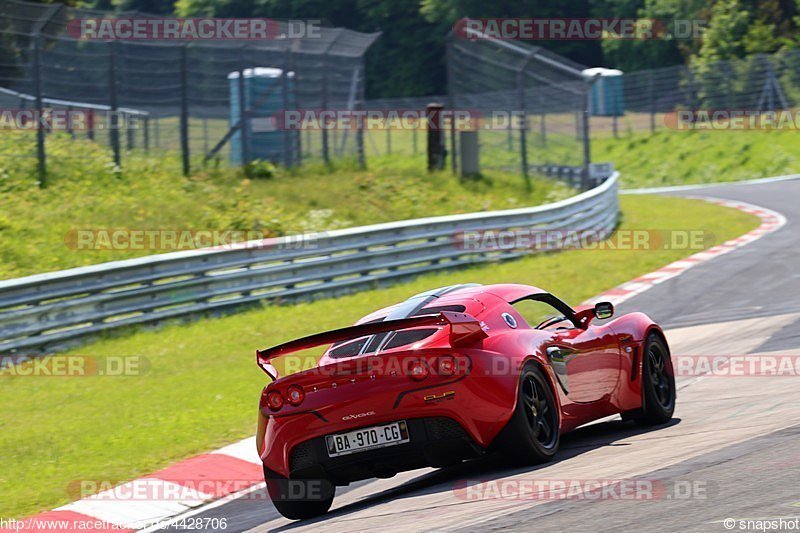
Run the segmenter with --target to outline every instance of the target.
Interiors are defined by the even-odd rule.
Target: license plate
[[[329,456],[333,457],[410,442],[406,421],[400,421],[384,425],[364,428],[344,433],[326,436],[326,442]]]

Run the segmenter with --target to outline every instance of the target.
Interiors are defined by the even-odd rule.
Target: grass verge
[[[250,179],[238,169],[211,167],[184,178],[176,154],[126,152],[122,170],[114,166],[105,147],[88,141],[74,140],[54,134],[48,138],[48,187],[38,188],[33,157],[0,157],[0,279],[26,275],[162,252],[147,245],[127,246],[77,250],[66,243],[72,230],[258,230],[265,237],[335,229],[395,220],[538,205],[572,196],[575,191],[553,180],[535,179],[528,193],[520,176],[512,172],[490,171],[479,178],[462,180],[447,171],[430,174],[425,169],[424,155],[413,157],[394,155],[370,158],[368,170],[359,170],[353,160],[337,161],[333,164],[309,163],[293,172],[260,164]],[[0,136],[0,155],[33,141],[17,133]]]
[[[622,186],[627,188],[721,182],[760,178],[800,172],[800,156],[798,156],[796,132],[779,130],[773,131],[755,130],[743,131],[679,131],[663,130],[652,134],[648,132],[626,134],[617,139],[607,136],[592,138],[592,156],[594,161],[612,161],[622,175]]]
[[[685,250],[656,250],[652,251],[578,250],[422,276],[408,283],[334,299],[283,307],[267,307],[224,318],[171,326],[155,331],[141,331],[95,343],[73,353],[100,356],[144,355],[149,360],[149,370],[141,376],[47,377],[0,376],[0,405],[13,406],[0,412],[0,455],[4,458],[0,475],[0,516],[22,516],[68,502],[67,486],[76,480],[130,480],[176,461],[253,434],[256,402],[266,378],[254,363],[254,350],[296,337],[349,324],[366,313],[432,287],[465,282],[518,282],[541,286],[575,303],[691,253]],[[703,229],[713,234],[717,243],[745,233],[758,225],[756,217],[700,201],[661,197],[622,197],[623,228],[664,230],[677,229]]]

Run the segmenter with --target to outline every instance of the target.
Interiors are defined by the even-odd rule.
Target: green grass
[[[623,134],[618,140],[608,135],[592,139],[592,157],[594,161],[612,161],[621,173],[623,187],[644,187],[733,181],[773,176],[800,172],[800,145],[795,131],[680,131],[662,130],[652,134],[648,132]]]
[[[140,331],[90,344],[73,353],[101,356],[143,355],[149,359],[150,371],[140,376],[112,377],[0,377],[0,404],[8,407],[0,412],[0,455],[4,460],[0,476],[0,517],[18,517],[66,503],[69,483],[76,480],[126,480],[145,474],[176,461],[253,434],[257,397],[266,379],[254,363],[254,350],[310,333],[349,324],[366,313],[432,287],[461,282],[519,282],[543,286],[573,304],[690,253],[682,250],[633,251],[578,250],[459,270],[426,275],[408,283],[334,299],[282,307],[270,306],[223,318],[182,325],[175,324],[156,331]],[[698,201],[673,198],[640,196],[622,198],[623,229],[704,229],[714,234],[717,242],[743,234],[758,224],[754,216]]]
[[[268,236],[334,229],[386,221],[536,205],[562,199],[574,194],[574,190],[552,180],[535,178],[531,192],[526,192],[522,178],[513,172],[489,171],[480,179],[462,180],[448,172],[427,173],[423,154],[418,157],[393,155],[370,158],[368,170],[358,170],[352,160],[340,160],[329,168],[319,163],[308,164],[295,171],[276,169],[274,177],[247,179],[240,170],[220,166],[183,178],[177,154],[126,152],[121,172],[113,165],[107,147],[87,141],[73,141],[62,135],[48,136],[48,187],[39,190],[35,178],[35,158],[8,156],[17,148],[30,148],[33,138],[17,132],[0,135],[0,279],[156,253],[152,250],[76,250],[64,243],[70,230],[108,229],[225,230],[261,230]]]

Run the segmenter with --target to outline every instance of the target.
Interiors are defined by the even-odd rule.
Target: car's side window
[[[530,327],[534,328],[550,319],[555,319],[562,316],[563,314],[547,302],[530,299],[526,299],[515,302],[513,306],[515,309],[524,319]],[[558,322],[558,326],[570,327],[573,325],[565,317],[564,320]]]

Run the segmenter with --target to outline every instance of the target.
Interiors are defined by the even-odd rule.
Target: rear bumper
[[[462,351],[471,361],[467,372],[450,377],[431,376],[417,383],[401,373],[387,372],[375,376],[355,374],[322,378],[302,385],[308,392],[302,406],[295,408],[286,405],[277,412],[272,412],[261,402],[261,415],[267,419],[264,430],[264,444],[260,451],[261,459],[268,468],[285,477],[292,475],[294,450],[304,443],[317,439],[323,444],[324,436],[401,420],[408,421],[433,418],[445,418],[453,421],[467,436],[468,441],[483,449],[488,448],[511,416],[515,404],[518,373],[513,370],[494,375],[491,365],[497,356],[481,350]],[[443,439],[428,436],[428,430],[416,431],[415,438],[434,441]],[[388,454],[414,447],[413,441],[410,447],[402,445],[388,447],[383,450]],[[423,459],[412,463],[423,467],[437,462],[435,457],[425,458],[422,453]],[[438,356],[435,350],[426,350],[426,354]],[[395,471],[409,470],[409,467],[397,467]],[[401,457],[396,461],[413,462]],[[318,449],[328,456],[323,446]],[[452,355],[452,350],[442,351]]]
[[[407,420],[410,441],[406,443],[342,456],[332,457],[328,455],[324,436],[304,441],[293,448],[290,454],[289,466],[290,478],[319,478],[328,479],[338,486],[363,479],[392,477],[399,472],[426,467],[444,467],[482,455],[486,451],[473,440],[459,423],[452,419],[444,417],[428,417]]]

